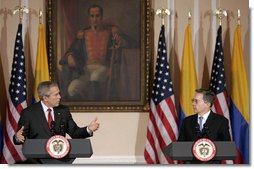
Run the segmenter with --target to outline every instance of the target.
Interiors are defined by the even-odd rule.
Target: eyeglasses
[[[193,102],[191,103],[199,104],[197,103],[204,102],[206,105],[206,103],[210,103],[208,102],[200,99],[196,99],[194,97],[191,101]]]
[[[191,102],[197,104],[201,101],[204,101],[202,100],[194,99],[194,98],[190,101],[193,101]]]

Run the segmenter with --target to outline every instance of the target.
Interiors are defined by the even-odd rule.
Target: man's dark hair
[[[44,81],[40,83],[39,84],[37,88],[38,95],[41,101],[42,99],[43,101],[43,97],[45,96],[49,96],[50,94],[50,88],[55,86],[59,86],[58,85],[56,82],[48,81]]]
[[[90,9],[93,8],[98,8],[101,15],[102,17],[103,15],[103,9],[100,5],[95,4],[91,5],[88,9],[88,13],[90,16]]]
[[[215,96],[214,92],[208,89],[200,88],[201,89],[196,89],[195,92],[198,93],[204,94],[203,95],[203,99],[205,102],[209,102],[211,105],[210,106],[211,108],[215,100]]]

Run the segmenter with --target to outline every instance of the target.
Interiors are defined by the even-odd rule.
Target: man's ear
[[[209,102],[204,102],[210,107],[211,107],[211,103]]]
[[[47,96],[43,96],[43,101],[47,101],[48,100]]]

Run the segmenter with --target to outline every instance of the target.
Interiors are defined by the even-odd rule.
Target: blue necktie
[[[203,117],[201,115],[199,118],[199,123],[200,131],[202,131],[203,125]]]

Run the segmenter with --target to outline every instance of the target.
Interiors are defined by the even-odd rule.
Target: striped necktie
[[[200,131],[202,131],[203,127],[203,117],[201,115],[199,118],[199,123]]]

